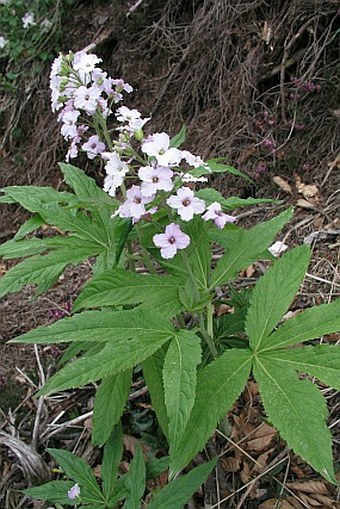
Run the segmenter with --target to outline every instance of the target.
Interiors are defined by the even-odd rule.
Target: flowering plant
[[[24,334],[15,341],[27,343],[72,343],[61,361],[67,364],[45,384],[40,395],[101,381],[95,397],[92,441],[98,445],[106,444],[124,411],[134,367],[141,364],[159,424],[169,444],[170,479],[174,478],[202,448],[242,391],[252,371],[257,380],[267,416],[291,447],[331,482],[335,482],[331,451],[331,437],[325,421],[326,407],[320,392],[309,379],[299,380],[297,372],[304,371],[334,387],[340,387],[340,349],[332,346],[300,346],[304,342],[340,329],[340,300],[310,309],[281,324],[282,319],[300,286],[310,259],[309,247],[301,246],[287,252],[259,280],[254,290],[243,299],[229,298],[226,288],[240,271],[259,259],[274,259],[268,250],[277,234],[293,215],[290,209],[271,220],[245,230],[237,224],[237,216],[228,214],[233,209],[269,200],[226,198],[213,188],[203,187],[212,173],[231,173],[248,178],[240,172],[216,159],[207,161],[180,148],[185,140],[185,128],[172,138],[166,132],[144,135],[144,126],[150,121],[137,110],[119,106],[125,95],[132,92],[132,86],[120,79],[113,79],[97,65],[101,62],[95,54],[80,52],[56,58],[51,73],[52,107],[58,114],[62,134],[69,144],[66,160],[61,166],[65,181],[74,192],[57,192],[50,188],[10,187],[4,189],[3,203],[18,202],[34,214],[21,228],[14,239],[0,246],[0,255],[7,257],[32,256],[11,269],[0,281],[0,297],[27,284],[37,284],[37,291],[44,291],[52,285],[67,265],[77,263],[89,257],[95,257],[94,276],[85,286],[73,305],[74,316]],[[81,170],[69,164],[81,151],[102,164],[106,173],[103,190]],[[53,224],[68,234],[45,239],[23,239],[43,223]],[[223,303],[229,304],[231,313],[218,317],[215,311]],[[212,248],[218,253],[216,262],[212,255]],[[75,476],[81,490],[83,481]]]

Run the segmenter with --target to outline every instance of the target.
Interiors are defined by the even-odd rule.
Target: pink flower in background
[[[87,156],[89,159],[93,159],[104,151],[106,147],[104,143],[100,141],[99,137],[98,135],[94,135],[89,138],[87,142],[82,145],[82,149],[87,152]]]
[[[205,221],[209,220],[213,220],[215,224],[219,229],[223,229],[227,222],[228,223],[233,223],[237,220],[236,217],[231,216],[224,213],[221,209],[221,205],[217,202],[213,202],[210,206],[207,207],[207,211],[205,213],[202,217]]]
[[[119,216],[123,218],[132,218],[133,224],[140,220],[142,216],[146,213],[145,205],[153,200],[155,196],[143,196],[140,186],[133,185],[126,193],[127,199],[119,209]]]
[[[142,182],[141,186],[142,194],[146,196],[150,196],[156,194],[158,190],[170,191],[173,187],[172,179],[173,175],[173,171],[168,168],[163,167],[151,166],[146,166],[138,169],[138,175]]]
[[[67,494],[69,499],[72,500],[73,500],[77,499],[80,495],[80,488],[78,483],[77,483],[69,490],[68,490]]]
[[[149,156],[154,156],[160,166],[168,166],[175,165],[179,164],[182,158],[182,152],[176,148],[170,148],[170,139],[168,134],[164,132],[165,133],[156,133],[148,137],[146,141],[142,145],[141,150]]]
[[[187,221],[191,220],[195,214],[200,214],[204,212],[205,208],[205,202],[201,199],[194,196],[194,192],[188,187],[181,187],[177,192],[177,194],[169,197],[167,200],[167,204],[172,208],[176,209],[182,220]]]
[[[181,249],[185,249],[190,243],[190,237],[186,234],[181,231],[180,226],[174,223],[170,223],[165,229],[165,233],[161,234],[157,234],[153,236],[153,241],[156,246],[160,248],[161,255],[164,259],[168,259],[172,258],[176,255],[177,251]]]

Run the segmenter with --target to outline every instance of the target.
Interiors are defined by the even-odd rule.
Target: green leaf
[[[169,421],[169,440],[171,450],[179,442],[189,419],[192,408],[194,404],[196,392],[197,366],[201,361],[201,351],[200,340],[194,332],[182,330],[170,342],[164,362],[163,373],[165,402]]]
[[[170,147],[173,148],[177,148],[181,146],[184,142],[186,137],[186,126],[184,125],[183,124],[180,130],[170,141]]]
[[[72,250],[68,249],[60,249],[43,256],[39,255],[25,260],[12,268],[0,279],[0,298],[9,293],[15,292],[25,285],[30,284],[37,285],[37,292],[42,293],[52,286],[66,267],[71,264],[77,264],[92,255],[95,255],[98,250],[97,246],[90,249],[86,247]]]
[[[134,341],[138,341],[139,337],[146,340],[152,338],[157,338],[162,341],[171,337],[176,331],[168,319],[162,316],[156,316],[152,311],[148,310],[132,309],[134,310],[116,311],[88,311],[60,320],[49,326],[45,327],[44,326],[28,332],[10,341],[17,343],[56,343],[77,341],[105,342],[109,341],[112,346],[127,343],[129,339],[130,348],[133,349]]]
[[[149,459],[148,460],[146,464],[147,479],[153,479],[160,476],[162,472],[163,472],[169,468],[170,460],[169,456],[163,456],[165,457],[157,458],[153,457]]]
[[[153,495],[151,502],[147,507],[147,509],[182,509],[185,504],[204,482],[213,469],[216,465],[216,459],[208,462],[193,469],[187,474],[182,476],[171,482],[158,492]]]
[[[14,237],[14,240],[20,240],[33,231],[34,231],[39,228],[44,224],[44,220],[42,219],[40,215],[36,214],[30,218],[21,226],[17,232]]]
[[[119,464],[121,460],[123,451],[123,439],[122,428],[119,422],[111,434],[105,445],[100,473],[103,484],[103,493],[106,500],[109,500],[112,496],[114,492],[118,473]]]
[[[34,499],[38,500],[42,500],[65,505],[73,505],[77,504],[77,500],[70,500],[67,495],[68,491],[71,489],[75,482],[69,481],[52,481],[42,485],[30,488],[23,490],[24,494]]]
[[[286,321],[273,333],[263,342],[263,349],[275,349],[293,345],[301,342],[308,341],[326,334],[329,334],[340,330],[340,298],[331,303],[319,305],[306,310],[292,318]]]
[[[211,251],[210,244],[207,232],[209,226],[202,219],[197,217],[185,226],[184,230],[190,237],[190,244],[186,251],[185,255],[187,259],[196,282],[201,289],[207,289],[210,272],[211,262]]]
[[[292,209],[289,209],[275,218],[267,222],[259,224],[248,230],[242,230],[234,231],[231,236],[231,231],[226,230],[225,235],[226,237],[227,251],[218,262],[212,274],[211,281],[211,289],[226,283],[230,279],[234,278],[241,269],[245,268],[258,259],[265,249],[269,247],[275,236],[290,219],[292,216]],[[220,230],[218,234],[219,242],[224,246],[223,239],[224,231]]]
[[[252,179],[248,176],[239,170],[229,165],[224,164],[220,162],[222,158],[213,159],[206,161],[205,166],[201,166],[189,172],[194,176],[199,177],[204,175],[208,175],[213,173],[217,174],[230,173],[245,179],[252,183],[253,183]]]
[[[277,260],[274,264],[258,281],[253,292],[246,319],[246,331],[249,337],[250,347],[254,350],[260,350],[265,339],[269,335],[280,320],[291,304],[302,282],[310,260],[310,250],[308,246],[304,245],[296,248],[286,253],[282,258]]]
[[[74,195],[70,193],[57,191],[51,187],[29,186],[9,186],[0,190],[15,203],[19,203],[23,207],[31,212],[40,214],[40,211],[45,210],[46,205],[61,203],[66,204],[74,200]]]
[[[127,335],[107,344],[100,352],[92,356],[85,356],[69,364],[50,379],[39,393],[40,395],[63,390],[67,388],[75,388],[120,372],[133,367],[147,358],[151,355],[166,342],[171,339],[172,334],[165,335],[157,334],[138,335],[129,339],[129,330]]]
[[[204,446],[208,439],[212,435],[217,424],[230,409],[235,401],[242,391],[245,385],[251,369],[252,353],[246,349],[233,349],[227,351],[199,372],[198,377],[195,403],[181,441],[173,452],[171,460],[171,469],[172,475],[176,473],[188,463]]]
[[[333,345],[319,345],[315,346],[307,346],[299,348],[279,350],[274,350],[270,352],[270,358],[279,363],[282,367],[286,365],[300,372],[307,373],[317,378],[324,383],[333,388],[340,390],[340,347]]]
[[[81,491],[81,496],[93,497],[95,501],[103,500],[102,494],[91,468],[87,462],[66,450],[48,448],[47,450],[49,453],[57,462],[61,467],[67,476],[79,484]]]
[[[168,431],[167,412],[165,404],[163,380],[162,374],[163,370],[164,361],[167,349],[167,345],[164,345],[152,355],[146,359],[144,361],[142,365],[144,378],[150,393],[152,405],[157,417],[158,422],[165,436],[168,437]]]
[[[146,469],[142,451],[138,443],[137,444],[134,457],[130,464],[129,472],[126,478],[125,485],[128,490],[128,495],[127,495],[123,509],[140,509],[141,505],[141,500],[143,496],[146,486]]]
[[[141,304],[163,314],[173,316],[179,312],[183,307],[180,302],[178,296],[178,292],[181,282],[178,278],[171,276],[144,275],[127,271],[120,268],[114,268],[95,277],[86,285],[74,304],[73,310],[76,311],[85,307],[96,307]]]
[[[118,374],[109,376],[103,379],[99,387],[96,392],[94,404],[93,417],[93,423],[92,442],[96,445],[102,445],[107,441],[114,427],[119,421],[124,409],[129,393],[131,382],[131,368]]]
[[[254,375],[259,384],[261,395],[266,413],[271,422],[275,426],[291,448],[330,482],[337,484],[332,463],[331,434],[326,424],[327,412],[326,403],[317,386],[307,379],[299,380],[294,369],[289,367],[286,362],[284,365],[272,359],[270,353],[258,354],[254,368]]]
[[[199,198],[204,199],[207,205],[211,205],[214,201],[220,203],[223,208],[230,209],[238,208],[246,206],[252,206],[258,204],[269,203],[273,203],[275,200],[267,199],[260,199],[250,198],[244,199],[236,197],[224,198],[220,192],[215,189],[211,188],[205,188],[197,191],[196,194]]]
[[[227,313],[219,317],[214,322],[215,335],[220,339],[244,332],[244,325],[247,308],[241,307],[236,307],[233,313]]]

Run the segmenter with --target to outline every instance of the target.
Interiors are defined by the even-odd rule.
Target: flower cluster
[[[113,197],[117,196],[124,198],[113,216],[130,219],[134,225],[145,217],[152,221],[157,212],[165,208],[170,219],[179,220],[184,223],[192,220],[196,215],[200,215],[204,221],[213,221],[218,228],[222,228],[229,222],[234,222],[236,218],[225,214],[217,201],[207,207],[203,199],[196,197],[192,186],[197,182],[207,182],[206,178],[199,173],[191,171],[199,168],[207,170],[207,166],[201,158],[186,150],[181,150],[173,145],[167,132],[154,133],[145,137],[143,130],[144,126],[151,118],[142,116],[139,110],[117,105],[123,100],[122,92],[131,93],[133,88],[121,79],[112,79],[97,65],[102,61],[94,54],[81,51],[73,55],[60,56],[53,62],[50,81],[53,111],[59,111],[58,120],[61,124],[61,133],[70,144],[66,159],[77,157],[79,150],[86,152],[88,159],[100,158],[105,169],[104,191]],[[181,231],[181,225],[171,222],[162,233],[153,236],[154,244],[159,247],[163,258],[172,258],[178,250],[186,248],[190,242],[189,236]],[[115,119],[117,136],[112,140],[112,129],[107,128],[111,116]]]

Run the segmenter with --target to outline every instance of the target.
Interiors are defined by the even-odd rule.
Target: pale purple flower
[[[149,156],[155,157],[157,161],[160,166],[166,166],[175,165],[179,164],[182,158],[182,152],[175,148],[170,148],[170,139],[168,133],[162,132],[164,133],[156,133],[148,137],[146,141],[142,145],[141,150]]]
[[[74,92],[74,104],[75,108],[84,110],[89,114],[95,113],[98,104],[98,100],[101,93],[100,89],[94,86],[88,88],[85,86],[81,86]]]
[[[216,202],[213,202],[209,207],[208,205],[207,210],[205,213],[202,217],[205,221],[209,220],[213,220],[215,224],[219,229],[223,229],[227,222],[228,223],[232,223],[236,221],[237,219],[236,217],[228,215],[223,212],[222,212],[220,203]]]
[[[150,196],[156,194],[158,190],[171,191],[173,187],[172,176],[173,178],[173,171],[169,168],[154,166],[146,166],[138,169],[138,176],[142,182],[141,186],[142,194],[146,196]]]
[[[87,142],[82,145],[82,149],[87,152],[87,156],[89,159],[93,159],[98,155],[102,153],[105,149],[106,148],[104,143],[100,141],[99,137],[98,135],[94,135],[89,138]]]
[[[190,237],[186,234],[181,231],[180,226],[174,223],[170,223],[165,229],[165,233],[161,234],[157,234],[153,236],[153,241],[156,246],[160,248],[161,255],[164,259],[168,259],[172,258],[176,255],[177,251],[181,249],[185,249],[190,243]]]
[[[127,199],[119,209],[119,216],[123,218],[132,218],[134,224],[135,223],[140,220],[142,216],[146,213],[145,205],[153,200],[155,196],[143,196],[140,186],[133,185],[126,193]]]
[[[204,183],[208,182],[208,178],[204,176],[196,177],[190,174],[191,173],[187,173],[179,172],[181,173],[177,173],[181,179],[183,183],[187,183],[191,182],[196,183]]]
[[[27,12],[22,18],[23,28],[26,29],[30,27],[31,26],[36,25],[34,13],[30,12]]]
[[[130,109],[125,106],[123,106],[117,109],[116,117],[118,121],[125,124],[121,129],[126,130],[132,134],[135,131],[142,128],[146,122],[150,121],[150,118],[141,118],[141,113],[136,109]]]
[[[177,194],[170,196],[167,200],[167,204],[172,208],[176,209],[182,220],[187,221],[191,220],[195,214],[200,214],[204,212],[205,208],[205,202],[197,197],[194,196],[194,192],[188,187],[181,187],[177,192]]]
[[[70,109],[72,110],[61,112],[63,113],[59,116],[59,120],[63,121],[63,125],[61,128],[61,132],[65,139],[70,139],[68,138],[74,139],[77,135],[77,129],[76,122],[80,114],[80,112],[76,110]]]
[[[116,195],[116,191],[122,184],[124,180],[124,174],[120,173],[118,173],[114,175],[108,175],[105,177],[104,182],[103,190],[113,197]]]
[[[123,81],[125,80],[122,79],[113,79],[112,82],[115,86],[118,92],[125,91],[126,93],[130,93],[133,91],[133,87],[128,83]]]
[[[77,483],[69,489],[67,493],[68,497],[70,500],[74,500],[80,497],[80,488],[78,483]]]

